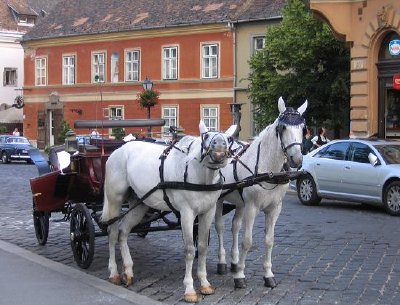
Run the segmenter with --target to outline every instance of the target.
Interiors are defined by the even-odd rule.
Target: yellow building
[[[310,0],[310,8],[317,17],[327,22],[339,39],[347,42],[351,51],[351,101],[350,108],[351,132],[357,137],[368,137],[374,135],[381,137],[395,137],[400,138],[400,0]]]

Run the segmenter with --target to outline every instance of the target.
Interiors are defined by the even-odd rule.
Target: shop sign
[[[390,54],[396,56],[400,54],[400,40],[398,39],[396,39],[389,42],[389,50]]]
[[[396,74],[398,75],[394,75],[393,78],[393,88],[396,90],[400,90],[400,74]]]

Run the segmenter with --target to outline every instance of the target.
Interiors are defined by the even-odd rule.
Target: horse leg
[[[144,216],[148,209],[147,205],[141,204],[129,212],[122,220],[120,224],[119,240],[121,253],[123,264],[122,281],[127,288],[133,283],[133,262],[132,258],[130,254],[128,243],[128,236],[134,226],[138,224]]]
[[[271,204],[272,208],[268,211],[264,211],[265,215],[265,245],[266,251],[263,265],[265,274],[264,275],[264,286],[272,288],[276,287],[276,283],[272,269],[272,252],[274,241],[274,230],[276,222],[280,214],[282,206],[282,200],[280,200],[278,204]]]
[[[254,223],[258,210],[253,204],[246,203],[244,219],[245,223],[244,231],[244,235],[242,245],[242,250],[240,253],[239,258],[238,269],[236,273],[234,274],[234,278],[235,288],[242,288],[246,287],[244,271],[245,267],[245,263],[248,251],[249,251],[252,245],[252,232]]]
[[[108,230],[109,252],[109,261],[108,268],[110,272],[109,281],[114,284],[119,285],[121,284],[121,280],[118,272],[116,260],[115,255],[115,250],[116,244],[118,240],[118,232],[119,234],[118,226],[119,224],[120,223],[116,222],[108,226]]]
[[[206,262],[208,247],[208,242],[210,231],[211,226],[215,213],[216,206],[214,205],[212,208],[203,214],[199,215],[199,219],[198,226],[199,230],[198,241],[198,268],[197,275],[200,281],[201,286],[200,289],[201,294],[206,295],[214,294],[215,290],[210,284],[207,279]]]
[[[192,274],[193,262],[195,255],[195,250],[193,238],[193,228],[195,217],[192,211],[180,211],[181,215],[181,221],[182,233],[184,242],[185,250],[185,275],[183,283],[185,287],[184,300],[190,303],[194,303],[199,301],[197,294],[193,286],[193,279]]]
[[[225,229],[223,215],[223,200],[219,200],[217,203],[216,207],[215,220],[215,228],[217,233],[219,245],[218,252],[218,256],[219,262],[217,268],[217,273],[220,274],[225,274],[227,269],[226,256],[226,254],[224,246],[224,231]]]
[[[239,253],[239,232],[241,228],[242,224],[243,215],[244,207],[240,206],[236,206],[235,212],[234,216],[232,220],[232,236],[233,238],[231,252],[231,272],[236,273],[238,269]]]

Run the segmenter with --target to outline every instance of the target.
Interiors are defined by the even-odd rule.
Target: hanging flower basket
[[[158,103],[160,94],[158,91],[152,90],[143,90],[137,94],[137,100],[142,108],[149,108],[154,106]]]

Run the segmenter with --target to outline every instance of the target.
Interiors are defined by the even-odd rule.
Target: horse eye
[[[233,137],[229,136],[228,138],[228,142],[231,144],[234,142]]]
[[[209,138],[209,134],[206,133],[206,135],[205,133],[203,139],[206,140]]]

